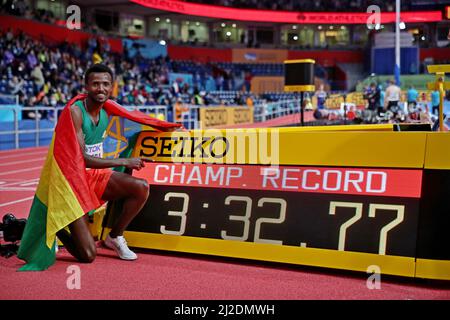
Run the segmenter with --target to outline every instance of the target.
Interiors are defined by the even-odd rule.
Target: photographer
[[[378,108],[378,103],[380,99],[380,90],[375,82],[372,82],[366,93],[366,98],[368,102],[368,109],[372,111],[376,111]]]

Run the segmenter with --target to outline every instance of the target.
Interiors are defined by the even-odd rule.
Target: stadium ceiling
[[[69,3],[77,5],[81,7],[81,9],[86,8],[90,8],[109,11],[113,11],[133,15],[137,15],[147,17],[159,17],[170,18],[175,17],[179,18],[184,15],[176,13],[154,9],[142,6],[134,3],[127,0],[73,0]],[[195,16],[197,17],[190,16],[188,20],[194,20],[202,22],[208,22],[223,21],[223,19],[210,18]]]

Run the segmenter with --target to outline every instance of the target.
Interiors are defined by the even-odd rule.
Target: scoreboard
[[[130,246],[175,251],[364,271],[371,265],[377,265],[382,273],[407,276],[450,280],[450,232],[450,208],[446,201],[450,188],[450,157],[445,157],[450,141],[448,134],[432,132],[398,132],[384,131],[386,127],[378,127],[380,131],[366,130],[360,125],[361,130],[343,130],[334,127],[316,128],[311,132],[306,128],[222,130],[164,133],[144,132],[138,137],[132,156],[150,158],[156,160],[132,175],[149,181],[151,195],[142,210],[129,226],[125,235]],[[105,231],[109,230],[120,211],[120,202],[109,203],[104,223]]]

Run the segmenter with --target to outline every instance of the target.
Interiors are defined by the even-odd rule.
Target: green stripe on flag
[[[51,250],[46,246],[46,240],[47,207],[41,202],[37,196],[35,196],[32,205],[30,212],[20,244],[18,255],[20,259],[24,260],[28,263],[22,267],[17,271],[40,271],[45,270],[55,262],[55,243]]]

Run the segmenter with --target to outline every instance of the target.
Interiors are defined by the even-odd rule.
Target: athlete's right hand
[[[138,158],[126,158],[124,164],[123,164],[126,168],[136,170],[141,170],[144,166],[145,168],[145,162],[150,162],[146,159]]]

